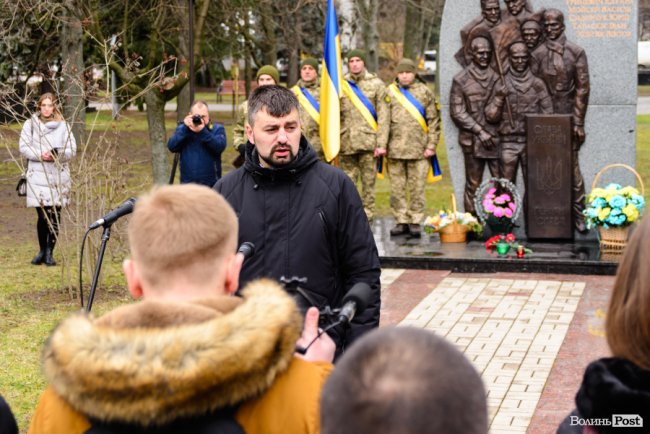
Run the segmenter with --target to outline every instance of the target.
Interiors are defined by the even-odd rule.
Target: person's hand
[[[436,154],[434,150],[430,149],[425,149],[424,154],[424,158],[427,159],[431,158],[432,157]]]
[[[503,99],[507,96],[507,89],[505,85],[500,81],[499,81],[495,83],[494,88],[495,96],[496,96]]]
[[[486,131],[485,130],[481,130],[477,136],[483,146],[487,149],[491,149],[494,147],[494,143],[492,139],[492,135]]]
[[[44,151],[41,155],[41,160],[43,161],[50,162],[54,161],[54,157],[52,153],[49,151]]]
[[[573,129],[574,137],[575,141],[577,144],[577,150],[579,150],[581,145],[584,143],[586,137],[584,129],[584,127],[576,125]]]
[[[197,124],[194,124],[192,119],[193,115],[192,114],[188,114],[184,119],[183,121],[186,126],[192,131],[196,133],[200,132],[205,126],[205,121],[206,120],[202,119],[200,124],[196,125]]]
[[[310,307],[306,312],[303,330],[301,336],[296,343],[296,347],[306,348],[309,346],[305,354],[295,353],[296,356],[310,362],[321,361],[332,362],[335,354],[336,346],[334,342],[327,333],[323,333],[317,338],[320,331],[318,327],[319,315],[319,310],[315,307]]]
[[[381,156],[385,156],[387,154],[387,150],[384,148],[376,148],[374,151],[374,157],[376,158]]]

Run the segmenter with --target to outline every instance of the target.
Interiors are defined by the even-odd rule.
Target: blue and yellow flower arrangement
[[[588,196],[586,202],[586,208],[583,212],[585,217],[587,228],[598,227],[609,228],[626,227],[640,219],[645,207],[645,201],[643,197],[636,188],[629,186],[623,187],[617,183],[612,183],[603,188],[594,188]]]

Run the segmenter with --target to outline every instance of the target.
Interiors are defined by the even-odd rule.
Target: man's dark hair
[[[275,85],[267,85],[256,88],[251,95],[248,101],[248,123],[253,127],[255,116],[260,110],[265,109],[272,117],[282,117],[287,115],[294,109],[299,110],[299,103],[292,91],[284,87]]]
[[[488,429],[486,395],[481,379],[475,369],[463,354],[452,345],[432,332],[412,327],[387,327],[370,332],[353,345],[341,358],[323,389],[321,400],[321,433],[326,434],[384,434],[395,433],[406,434],[439,433],[487,434]]]

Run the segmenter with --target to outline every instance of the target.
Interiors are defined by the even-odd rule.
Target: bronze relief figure
[[[465,180],[464,203],[466,211],[474,212],[474,194],[483,177],[486,165],[492,176],[504,177],[515,183],[519,165],[525,182],[527,178],[527,115],[554,114],[571,114],[572,147],[573,157],[572,192],[573,227],[581,233],[585,230],[582,213],[584,206],[585,190],[577,154],[585,139],[585,119],[589,96],[589,75],[585,50],[566,39],[563,13],[557,9],[534,10],[529,0],[504,0],[505,8],[496,0],[480,0],[481,15],[468,23],[460,31],[461,48],[454,57],[465,68],[454,77],[451,88],[450,107],[451,118],[459,130],[459,142],[465,160]]]

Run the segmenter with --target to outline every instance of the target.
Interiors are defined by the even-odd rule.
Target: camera
[[[202,116],[197,114],[192,116],[192,123],[197,126],[202,124]]]

